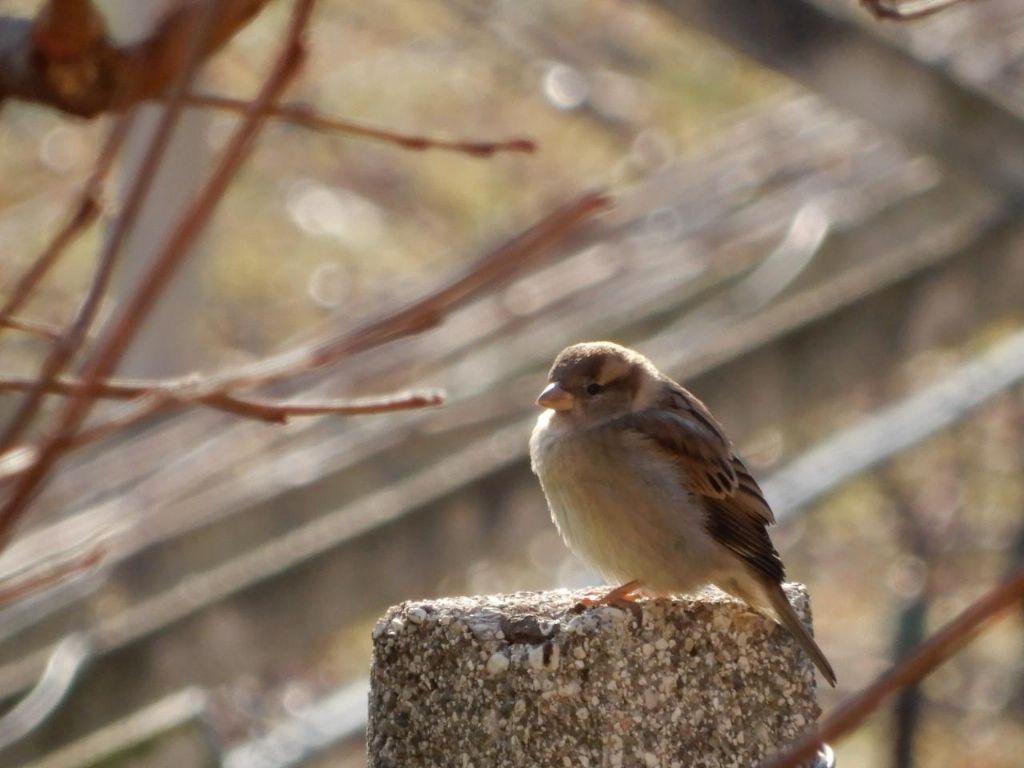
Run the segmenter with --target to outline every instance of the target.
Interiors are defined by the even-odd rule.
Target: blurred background
[[[384,307],[409,300],[581,190],[607,187],[617,203],[536,271],[461,309],[427,333],[377,348],[303,381],[290,394],[343,397],[424,385],[448,390],[444,408],[391,415],[305,418],[274,427],[199,408],[150,423],[79,452],[61,466],[0,563],[0,580],[104,543],[102,564],[0,608],[0,766],[361,766],[371,627],[388,604],[437,595],[516,591],[598,583],[561,545],[528,465],[526,443],[547,366],[563,345],[609,338],[638,348],[707,402],[763,483],[782,521],[772,533],[792,579],[809,584],[819,641],[838,671],[839,689],[819,692],[824,709],[862,687],[1024,559],[1024,69],[1024,12],[1014,0],[979,0],[912,24],[879,23],[851,0],[796,0],[789,4],[680,0],[379,0],[373,3],[321,2],[312,26],[310,58],[289,95],[327,114],[417,134],[485,140],[530,137],[539,151],[484,159],[440,151],[417,152],[279,122],[269,125],[186,270],[121,371],[158,377],[242,364],[345,329]],[[1024,611],[1019,610],[836,746],[838,766],[1020,767],[1024,753]],[[0,270],[6,288],[39,252],[91,170],[109,118],[85,121],[12,101],[0,113]],[[152,227],[134,235],[129,261],[139,262],[238,121],[232,114],[191,109],[176,136],[172,166],[158,181]],[[204,70],[205,90],[245,97],[261,85],[289,9],[277,1],[258,16]],[[102,227],[77,242],[22,314],[62,324],[90,281]],[[5,376],[34,376],[46,347],[37,339],[7,332],[1,342]],[[160,16],[160,3],[103,2],[113,29],[130,40]],[[130,264],[117,279],[110,306],[134,280]],[[2,11],[31,16],[40,3],[7,2]],[[8,419],[18,398],[5,394],[0,414]]]

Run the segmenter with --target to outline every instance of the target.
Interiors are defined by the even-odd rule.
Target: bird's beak
[[[558,382],[552,382],[545,388],[537,399],[537,404],[543,407],[557,411],[562,411],[569,410],[573,407],[574,401],[573,395],[562,387]]]

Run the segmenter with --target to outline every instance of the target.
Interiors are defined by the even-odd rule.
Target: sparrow
[[[570,346],[557,355],[537,404],[544,408],[530,437],[531,464],[546,497],[554,523],[569,549],[617,587],[592,604],[607,604],[629,599],[636,590],[653,595],[681,594],[712,584],[783,625],[794,637],[832,687],[837,681],[832,667],[788,601],[782,588],[785,576],[783,563],[769,536],[767,526],[774,523],[774,515],[755,479],[735,452],[718,421],[698,398],[660,371],[643,355],[612,342],[591,342]]]

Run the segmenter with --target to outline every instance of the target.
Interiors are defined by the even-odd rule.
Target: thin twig
[[[62,334],[60,329],[49,324],[38,321],[14,317],[0,319],[0,328],[6,328],[17,331],[49,341],[53,342],[59,340]]]
[[[308,402],[275,401],[271,399],[253,398],[227,393],[217,393],[206,396],[199,401],[212,407],[239,415],[275,423],[286,423],[290,417],[325,415],[343,415],[347,416],[377,414],[439,406],[444,403],[444,395],[437,391],[416,391],[383,396],[344,400],[331,400]]]
[[[942,12],[955,5],[961,4],[969,0],[861,0],[861,5],[878,20],[908,21],[920,19]]]
[[[48,383],[60,373],[79,350],[97,315],[112,278],[122,248],[148,196],[170,140],[184,108],[184,99],[198,71],[215,16],[213,4],[209,4],[200,18],[185,55],[183,67],[174,81],[160,121],[149,143],[143,160],[136,172],[126,198],[125,205],[102,249],[90,287],[71,325],[47,357],[38,376],[38,385],[29,391],[0,436],[0,453],[9,450],[27,429],[40,409]]]
[[[890,695],[920,680],[956,653],[1002,613],[1016,605],[1024,596],[1024,568],[1020,568],[1011,577],[976,600],[943,628],[935,633],[904,660],[896,664],[869,686],[844,701],[812,731],[790,746],[786,751],[764,763],[761,768],[794,768],[812,759],[823,743],[833,741],[853,730]]]
[[[160,294],[184,259],[223,196],[230,182],[252,150],[255,138],[266,119],[266,109],[275,102],[296,73],[304,58],[302,37],[315,0],[296,0],[285,42],[269,75],[246,116],[223,152],[217,164],[198,195],[180,219],[172,235],[126,303],[82,373],[83,386],[66,404],[54,433],[45,440],[31,466],[18,480],[0,511],[0,550],[9,541],[15,525],[27,508],[27,504],[55,464],[90,412],[95,402],[94,388],[112,373]]]
[[[411,391],[353,399],[332,399],[308,402],[282,401],[266,398],[254,397],[223,391],[208,391],[202,378],[194,376],[173,379],[149,380],[112,379],[98,382],[92,389],[92,397],[116,400],[130,400],[150,396],[157,396],[182,404],[197,403],[239,415],[280,423],[294,416],[333,415],[363,415],[436,406],[443,404],[444,394],[436,390]],[[47,394],[72,396],[85,388],[81,379],[61,377],[50,382],[46,390]],[[35,385],[35,380],[25,377],[0,377],[0,392],[27,391]]]
[[[135,112],[121,114],[114,124],[97,159],[89,178],[74,205],[66,223],[58,231],[43,253],[38,257],[12,288],[8,299],[0,310],[0,326],[6,326],[8,321],[30,297],[39,284],[57,262],[69,244],[97,218],[101,207],[99,203],[103,183],[133,124]]]
[[[491,251],[446,284],[405,307],[389,311],[346,334],[302,350],[288,352],[244,368],[200,378],[191,376],[168,380],[98,379],[87,385],[84,380],[56,376],[45,382],[17,377],[0,377],[0,391],[22,391],[40,388],[45,394],[108,399],[128,399],[155,394],[180,404],[194,402],[241,415],[279,423],[291,416],[320,414],[355,415],[440,405],[439,394],[415,392],[356,401],[340,400],[308,404],[279,402],[240,395],[235,390],[246,389],[293,377],[336,362],[352,354],[433,327],[451,311],[533,265],[550,252],[551,247],[578,229],[582,223],[611,204],[607,196],[592,192],[555,211],[512,240]]]
[[[110,150],[119,149],[123,134],[118,130],[124,121],[123,116],[115,126],[93,174],[69,218],[56,234],[47,247],[24,273],[10,290],[8,299],[0,310],[0,327],[10,327],[9,320],[30,297],[37,286],[57,262],[70,243],[98,217],[99,206],[91,188],[91,182],[100,176],[99,172],[101,168],[104,175],[111,165],[102,162],[103,158],[113,156]]]
[[[76,554],[73,558],[40,568],[24,578],[12,579],[0,584],[0,606],[5,606],[63,582],[72,577],[94,568],[103,560],[106,554],[106,548],[100,543],[83,552]]]
[[[550,254],[552,248],[565,240],[596,214],[609,208],[612,200],[603,193],[593,192],[584,195],[550,213],[523,233],[493,250],[439,288],[403,307],[386,311],[343,335],[210,377],[211,386],[223,390],[243,389],[275,382],[309,372],[338,362],[357,353],[434,327],[450,312],[501,284],[512,276],[528,270]]]
[[[573,233],[594,215],[610,207],[611,200],[602,193],[588,193],[553,211],[524,232],[487,253],[445,284],[404,307],[386,310],[379,316],[340,336],[237,369],[214,374],[197,381],[194,377],[166,380],[99,379],[91,383],[93,398],[128,399],[157,390],[179,390],[178,399],[200,400],[210,395],[268,384],[335,363],[350,355],[433,327],[453,310],[500,284],[513,275],[528,270],[548,255],[553,247]],[[53,378],[45,384],[46,393],[73,395],[82,387],[82,380]],[[25,378],[0,378],[0,391],[18,391],[35,383]],[[194,391],[190,397],[185,391],[190,387]]]
[[[310,105],[294,102],[273,106],[269,112],[271,117],[314,130],[335,131],[396,145],[408,150],[446,150],[486,158],[500,152],[532,153],[536,151],[536,142],[527,138],[516,138],[499,141],[450,140],[407,134],[322,115]],[[247,100],[211,94],[194,93],[187,96],[186,100],[190,106],[206,107],[235,112],[245,112],[249,105]]]

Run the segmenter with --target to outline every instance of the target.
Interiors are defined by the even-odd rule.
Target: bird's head
[[[537,399],[537,404],[576,421],[584,422],[601,421],[627,413],[643,405],[660,375],[651,363],[638,353],[614,343],[601,341],[576,344],[566,348],[557,356],[549,373],[548,384]]]

